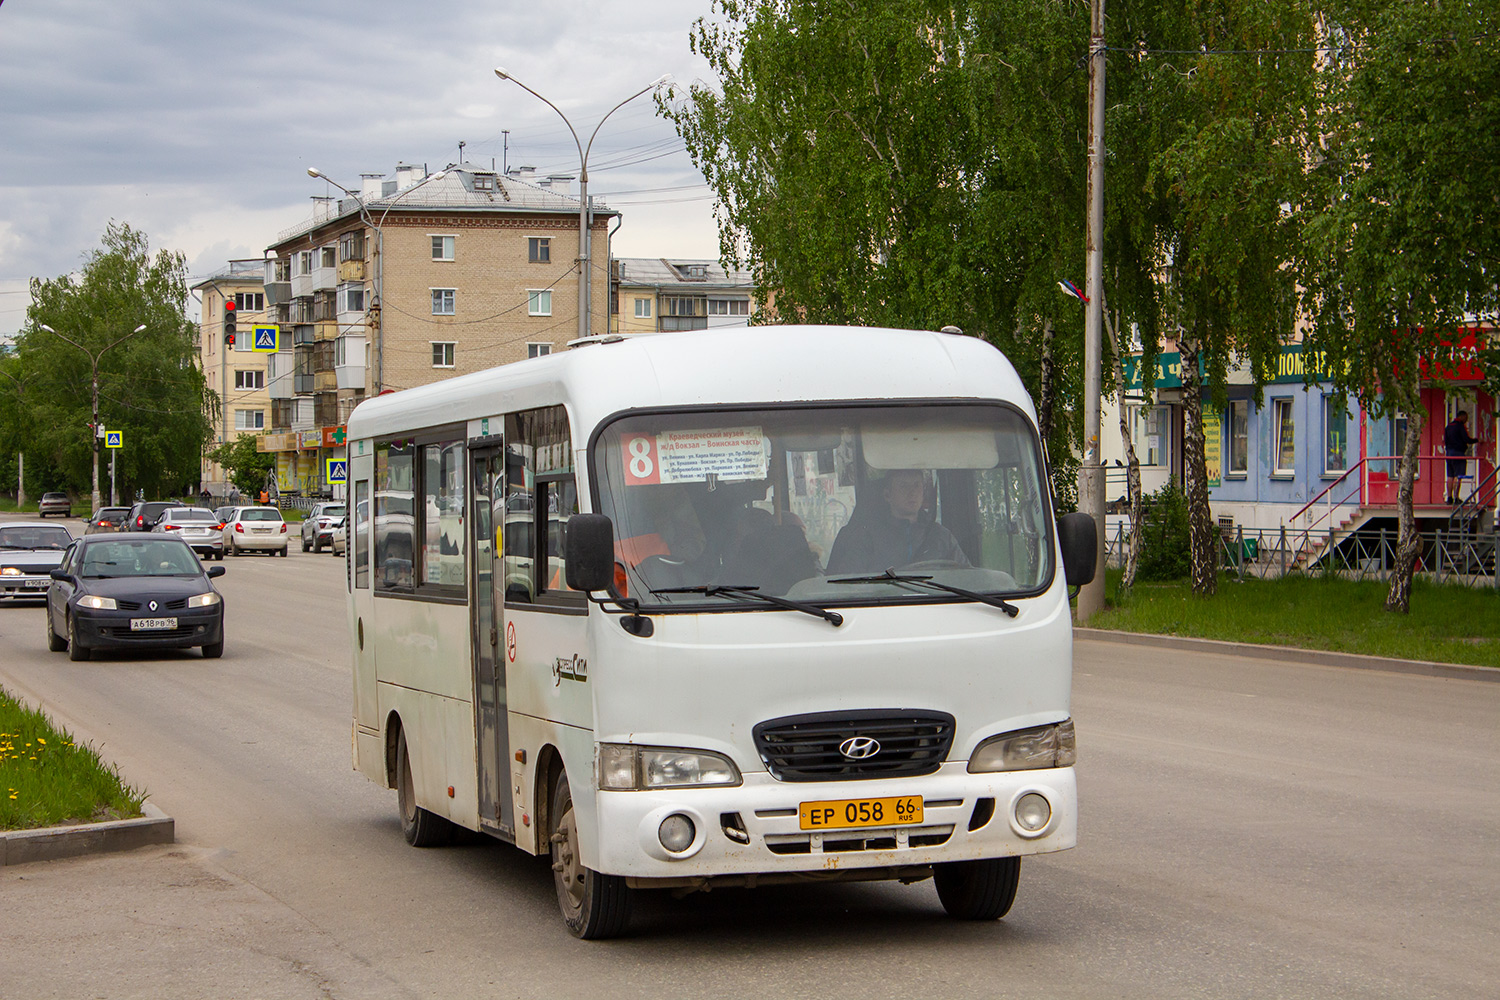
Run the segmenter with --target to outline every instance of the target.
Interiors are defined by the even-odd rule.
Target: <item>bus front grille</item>
[[[954,719],[950,714],[919,710],[893,709],[792,716],[766,721],[754,727],[753,733],[759,755],[774,778],[791,782],[834,781],[916,776],[934,773],[946,758],[954,735]]]

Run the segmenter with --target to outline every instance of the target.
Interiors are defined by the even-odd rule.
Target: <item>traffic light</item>
[[[236,305],[232,299],[226,299],[224,305],[223,328],[225,345],[233,346],[235,342],[236,328]]]

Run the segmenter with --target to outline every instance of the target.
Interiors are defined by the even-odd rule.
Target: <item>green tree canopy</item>
[[[12,453],[20,449],[44,486],[86,494],[90,487],[93,358],[98,362],[100,423],[123,433],[125,445],[117,454],[117,481],[123,498],[138,489],[153,497],[176,493],[198,482],[202,448],[210,438],[219,403],[196,364],[195,327],[186,317],[186,270],[183,255],[163,250],[152,255],[145,235],[125,224],[111,222],[99,247],[89,253],[79,274],[31,281],[32,301],[4,387],[13,389],[5,409],[4,446]]]

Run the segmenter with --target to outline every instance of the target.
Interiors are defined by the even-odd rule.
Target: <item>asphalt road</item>
[[[93,742],[177,822],[177,847],[0,870],[0,997],[126,996],[907,997],[1459,997],[1495,995],[1500,955],[1500,684],[1268,662],[1096,642],[1077,644],[1074,713],[1079,735],[1080,847],[1025,863],[1016,908],[998,924],[961,924],[945,918],[930,883],[718,891],[677,900],[663,894],[643,897],[627,940],[579,943],[560,924],[547,865],[498,843],[415,851],[400,838],[394,796],[349,769],[350,682],[342,607],[342,559],[299,553],[226,560],[227,640],[222,661],[191,654],[103,656],[82,664],[45,651],[41,607],[0,607],[0,685],[44,705],[57,720]]]

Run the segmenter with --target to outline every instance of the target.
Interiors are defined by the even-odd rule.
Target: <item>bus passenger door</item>
[[[473,555],[472,603],[474,708],[477,739],[479,819],[484,828],[512,839],[514,835],[513,800],[508,786],[509,754],[505,661],[501,653],[501,584],[504,578],[498,534],[503,524],[504,486],[504,456],[498,442],[493,446],[470,448],[470,476],[472,503],[470,551]]]

